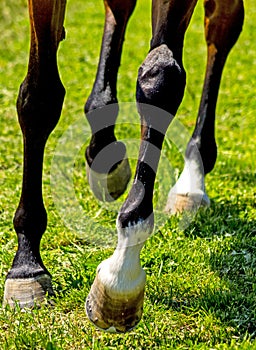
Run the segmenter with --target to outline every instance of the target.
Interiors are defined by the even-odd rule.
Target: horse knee
[[[48,76],[46,72],[46,75],[42,80],[33,79],[33,80],[26,78],[21,85],[17,101],[17,109],[20,125],[23,133],[28,136],[26,137],[40,139],[44,143],[47,139],[49,135],[55,127],[60,117],[65,94],[65,90],[58,76],[54,76],[54,74]]]
[[[138,103],[149,104],[160,108],[175,115],[183,97],[186,81],[186,77],[184,69],[173,56],[173,54],[166,44],[163,44],[150,51],[140,68],[138,74],[136,99]]]

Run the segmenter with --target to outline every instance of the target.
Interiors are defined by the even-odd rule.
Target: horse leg
[[[205,79],[203,89],[198,115],[195,128],[186,150],[184,169],[174,187],[170,190],[166,207],[166,211],[173,214],[185,210],[192,210],[202,206],[208,206],[210,202],[205,190],[205,175],[211,171],[215,164],[217,156],[217,149],[214,130],[216,105],[222,72],[228,55],[233,46],[236,42],[242,29],[244,15],[243,0],[205,0],[204,4],[205,8],[205,34],[208,51],[208,55]]]
[[[87,169],[87,175],[90,186],[95,196],[101,200],[112,201],[118,198],[125,190],[129,181],[131,174],[129,163],[127,158],[125,145],[121,142],[117,142],[114,132],[114,127],[118,112],[118,108],[116,92],[116,85],[118,70],[120,63],[122,48],[126,26],[136,4],[136,0],[105,0],[105,24],[99,64],[95,82],[91,93],[86,103],[85,108],[86,115],[92,131],[92,137],[89,145],[86,151]]]
[[[31,41],[29,62],[27,75],[20,88],[17,104],[18,116],[23,135],[24,149],[23,178],[21,198],[14,219],[14,226],[18,239],[18,249],[5,283],[4,304],[9,304],[12,308],[17,302],[21,308],[30,307],[43,300],[46,294],[53,294],[50,275],[43,263],[40,254],[40,241],[47,225],[47,216],[42,197],[42,172],[44,148],[49,135],[56,125],[60,116],[65,90],[59,78],[56,56],[59,43],[64,37],[63,23],[66,1],[50,0],[41,1],[29,0],[29,6],[31,33]]]
[[[135,176],[131,190],[119,213],[117,220],[118,244],[112,256],[98,266],[96,277],[86,302],[87,313],[90,320],[99,328],[119,332],[125,332],[136,326],[142,315],[145,281],[146,277],[140,263],[140,252],[146,240],[153,231],[154,221],[153,206],[152,202],[154,182],[164,136],[168,126],[182,99],[185,85],[185,73],[182,63],[182,51],[184,35],[197,0],[172,0],[168,2],[163,0],[154,0],[152,17],[153,33],[150,51],[139,70],[137,85],[137,98],[138,108],[141,119],[141,140],[139,156]]]

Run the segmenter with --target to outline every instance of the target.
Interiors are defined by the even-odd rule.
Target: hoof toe
[[[5,283],[5,287],[3,305],[4,306],[8,305],[12,308],[14,308],[18,305],[21,309],[28,308],[32,308],[41,304],[45,299],[46,295],[53,296],[54,294],[52,287],[50,275],[43,274],[35,277],[27,278],[7,278]]]
[[[143,309],[144,289],[135,295],[131,296],[124,295],[120,296],[115,295],[111,296],[109,292],[99,281],[96,276],[96,278],[86,301],[86,312],[89,319],[98,329],[108,332],[115,333],[124,333],[129,331],[136,327],[141,318]]]
[[[203,194],[192,193],[184,194],[170,193],[168,197],[168,200],[165,208],[165,212],[170,214],[173,215],[184,212],[185,211],[194,211],[200,208],[201,207],[206,207],[210,206],[210,201],[208,197],[205,193]]]

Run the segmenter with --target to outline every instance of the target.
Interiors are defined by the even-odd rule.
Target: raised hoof
[[[91,189],[94,193],[95,197],[101,201],[105,201],[110,202],[115,200],[123,194],[126,189],[130,179],[131,175],[131,171],[128,159],[125,157],[121,162],[114,170],[107,174],[103,173],[99,173],[95,171],[89,167],[88,163],[86,164],[87,176],[88,181]]]
[[[169,214],[173,215],[187,211],[193,211],[197,210],[201,207],[206,207],[210,206],[210,201],[208,197],[204,192],[204,194],[194,193],[180,194],[174,193],[170,193],[168,197],[167,203],[165,208],[165,212]]]
[[[36,306],[40,306],[45,299],[46,295],[53,296],[54,294],[52,287],[50,275],[45,274],[34,277],[28,278],[7,278],[5,282],[5,287],[3,304],[4,308],[8,304],[12,309],[18,306],[22,309],[27,308],[32,308]]]
[[[89,319],[98,329],[108,332],[115,333],[124,333],[133,329],[139,322],[142,316],[144,295],[144,289],[139,292],[135,295],[117,295],[111,293],[111,297],[108,290],[103,285],[96,276],[96,277],[86,301],[86,312]]]

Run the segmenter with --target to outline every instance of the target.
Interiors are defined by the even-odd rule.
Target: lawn
[[[200,98],[206,57],[203,29],[203,7],[201,1],[197,6],[186,37],[184,62],[187,73],[187,89],[176,119],[168,130],[156,181],[154,200],[157,218],[155,233],[147,242],[141,254],[142,265],[147,274],[144,314],[139,326],[128,334],[114,335],[97,331],[89,322],[84,311],[84,302],[94,278],[97,265],[112,253],[116,240],[115,223],[117,212],[127,193],[110,206],[100,203],[92,196],[86,179],[84,159],[84,151],[90,136],[88,125],[83,115],[83,105],[90,92],[96,71],[104,18],[104,9],[101,0],[95,7],[95,0],[69,0],[65,24],[67,35],[59,50],[59,64],[61,77],[67,92],[60,122],[48,140],[45,156],[43,186],[45,205],[48,211],[48,227],[41,244],[43,260],[53,276],[53,284],[57,295],[53,309],[43,305],[40,309],[25,313],[18,310],[0,309],[0,349],[226,349],[256,349],[256,173],[255,146],[256,109],[255,86],[256,49],[255,45],[256,25],[256,3],[252,0],[245,0],[246,17],[243,31],[225,66],[217,111],[216,135],[218,146],[218,158],[215,168],[206,180],[207,192],[211,199],[211,208],[198,211],[195,217],[167,217],[161,212],[170,186],[175,182],[183,166],[182,152],[193,127]],[[26,72],[29,44],[29,30],[26,0],[1,0],[0,17],[0,81],[1,85],[0,98],[0,185],[0,301],[3,297],[4,281],[16,248],[16,235],[13,228],[12,219],[19,200],[22,175],[22,139],[16,115],[15,104],[18,88]],[[126,142],[134,171],[139,140],[139,120],[133,105],[137,71],[148,50],[150,37],[150,1],[140,0],[128,26],[118,84],[121,111],[116,130],[119,139]]]

